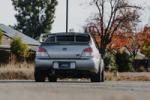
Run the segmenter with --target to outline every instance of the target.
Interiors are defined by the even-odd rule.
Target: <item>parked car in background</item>
[[[47,76],[49,80],[51,82],[56,82],[57,80],[57,78],[90,78],[92,82],[103,82],[104,80],[104,64],[103,60],[100,55],[98,49],[97,49],[93,40],[91,36],[87,33],[72,33],[74,32],[66,34],[67,33],[57,33],[48,35],[48,37],[41,45],[38,49],[36,54],[35,65],[35,72],[34,74],[36,83],[37,82],[44,82]]]

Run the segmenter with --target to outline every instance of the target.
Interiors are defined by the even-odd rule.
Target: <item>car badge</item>
[[[67,48],[64,48],[61,50],[66,51],[67,51]]]

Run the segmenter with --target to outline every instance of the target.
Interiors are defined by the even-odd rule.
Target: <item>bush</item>
[[[114,53],[110,51],[107,51],[107,52],[104,59],[105,65],[106,72],[107,71],[116,71],[117,69],[117,67]]]
[[[150,49],[150,43],[145,43],[140,47],[141,53],[142,53],[148,57]]]
[[[24,57],[22,58],[28,57],[29,53],[28,55],[28,45],[23,43],[23,42],[20,37],[14,37],[10,44],[11,47],[10,48],[12,53],[18,57]]]
[[[116,53],[116,60],[117,68],[119,72],[129,72],[134,71],[132,64],[132,56],[131,56],[126,52],[124,51],[120,52],[120,51]]]
[[[2,42],[3,32],[0,30],[0,45]]]

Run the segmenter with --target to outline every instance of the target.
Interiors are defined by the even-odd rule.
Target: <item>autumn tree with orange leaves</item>
[[[147,57],[150,56],[150,26],[145,26],[143,31],[138,33],[137,36],[138,42],[141,52],[147,56]]]
[[[106,48],[108,44],[112,41],[112,36],[113,38],[114,34],[120,34],[124,32],[131,32],[136,25],[139,21],[139,17],[138,10],[141,8],[139,7],[134,5],[130,5],[128,1],[129,0],[92,0],[91,4],[96,6],[98,11],[98,13],[93,17],[95,18],[89,21],[86,27],[86,31],[90,32],[93,37],[94,37],[94,34],[98,34],[98,37],[94,38],[96,42],[96,39],[100,40],[98,41],[100,42],[96,43],[98,48],[99,48],[99,51],[102,55],[103,58],[106,52]]]

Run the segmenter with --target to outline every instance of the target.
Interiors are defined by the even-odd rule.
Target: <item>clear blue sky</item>
[[[90,0],[69,0],[69,29],[73,29],[72,28],[76,31],[82,31],[82,28],[86,22],[87,18],[93,14],[96,11],[94,7],[88,6],[87,2]],[[11,0],[1,0],[0,7],[0,23],[7,25],[14,25],[16,22],[16,20],[14,16],[16,12],[15,12],[11,2]],[[59,3],[56,9],[56,14],[55,23],[54,21],[52,32],[60,32],[65,31],[65,6],[66,0],[58,0]],[[150,24],[150,5],[149,0],[133,0],[131,1],[145,8],[143,10],[141,13],[142,24],[140,25]]]

